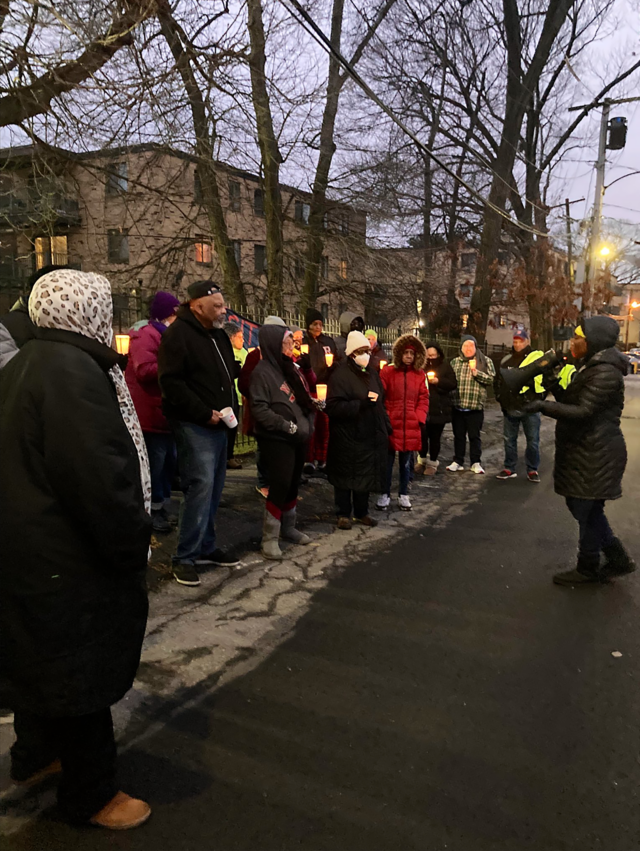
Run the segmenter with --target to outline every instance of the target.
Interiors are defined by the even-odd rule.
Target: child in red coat
[[[392,476],[396,450],[399,454],[400,478],[398,504],[401,510],[411,510],[412,506],[408,494],[411,453],[420,449],[422,436],[421,428],[427,420],[429,404],[429,391],[423,367],[426,359],[426,351],[422,342],[415,335],[408,334],[400,337],[393,346],[393,363],[384,367],[380,375],[385,392],[385,404],[393,430],[389,443],[389,457],[386,493],[379,498],[376,508],[383,511],[389,508]]]

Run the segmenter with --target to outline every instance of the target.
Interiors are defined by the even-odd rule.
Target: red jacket
[[[382,369],[380,376],[385,392],[385,405],[394,432],[389,439],[391,449],[398,451],[412,451],[421,449],[422,439],[420,426],[426,422],[429,405],[429,393],[424,370],[412,368],[406,369],[389,364]]]
[[[162,336],[150,323],[137,331],[131,332],[128,363],[125,376],[143,432],[170,433],[170,428],[161,408],[162,398],[158,378],[158,352]]]

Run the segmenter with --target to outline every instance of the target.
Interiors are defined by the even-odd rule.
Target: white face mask
[[[356,356],[354,358],[355,363],[359,365],[360,367],[364,368],[368,366],[370,359],[370,353],[364,353]]]

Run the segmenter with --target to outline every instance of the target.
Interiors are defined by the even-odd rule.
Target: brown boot
[[[131,797],[120,790],[105,807],[89,820],[91,824],[113,830],[126,830],[140,826],[147,821],[151,813],[151,808],[146,802]]]
[[[23,787],[32,787],[39,784],[47,778],[54,775],[61,773],[62,767],[59,759],[53,762],[49,765],[38,771],[29,777],[23,780],[16,780],[12,778],[14,784]]]
[[[439,461],[428,460],[425,471],[425,475],[431,476],[436,475],[439,465]]]

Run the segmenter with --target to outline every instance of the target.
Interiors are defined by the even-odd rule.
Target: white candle
[[[325,401],[327,396],[327,384],[317,384],[316,387],[317,399],[321,401]]]

